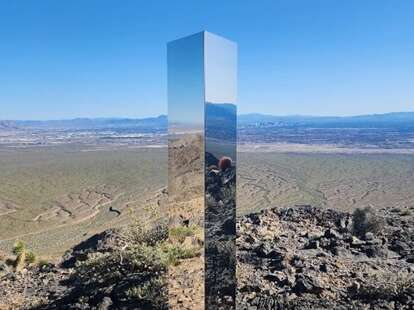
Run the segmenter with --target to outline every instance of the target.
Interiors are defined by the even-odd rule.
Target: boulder
[[[319,294],[323,291],[323,287],[320,284],[316,277],[312,276],[299,275],[296,279],[295,285],[292,289],[292,291],[299,295],[304,293]]]

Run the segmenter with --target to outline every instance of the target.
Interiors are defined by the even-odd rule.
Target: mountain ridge
[[[380,114],[369,114],[349,116],[321,116],[315,115],[311,116],[301,115],[287,115],[283,116],[257,113],[239,114],[237,120],[239,126],[255,125],[288,126],[321,127],[353,127],[357,128],[368,127],[372,128],[377,127],[384,127],[400,125],[404,127],[414,127],[414,112],[392,112]],[[158,116],[143,118],[112,117],[83,118],[44,120],[0,120],[0,129],[25,129],[29,128],[42,129],[72,129],[76,128],[85,129],[93,129],[127,127],[147,127],[168,128],[168,117],[164,113]]]

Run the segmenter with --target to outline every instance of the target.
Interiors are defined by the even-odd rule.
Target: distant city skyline
[[[177,2],[157,1],[150,2],[124,1],[120,4],[113,1],[81,1],[59,2],[47,0],[43,1],[12,2],[6,1],[0,3],[0,34],[3,42],[0,46],[0,119],[38,120],[107,117],[143,118],[167,113],[167,87],[166,42],[203,30],[214,32],[238,43],[239,50],[238,114],[257,113],[276,115],[297,115],[342,116],[407,111],[414,111],[414,63],[413,59],[414,51],[414,2],[377,0],[360,1],[354,0],[341,2],[321,0],[241,2],[235,0],[220,2],[215,0],[204,3],[190,0]]]

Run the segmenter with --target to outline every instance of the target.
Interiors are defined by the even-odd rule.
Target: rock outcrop
[[[368,230],[364,236],[357,237],[354,230],[352,214],[309,206],[300,206],[292,208],[274,208],[240,217],[237,222],[237,309],[414,309],[414,220],[407,208],[403,210],[388,208],[376,212],[383,226],[374,233]],[[44,264],[40,266],[28,266],[18,273],[0,261],[0,309],[165,309],[168,304],[165,279],[166,267],[156,245],[168,237],[165,226],[126,240],[135,244],[124,252],[126,234],[121,230],[111,230],[95,236],[76,247],[65,256],[61,264]]]
[[[237,254],[238,262],[238,309],[414,309],[414,265],[412,259],[414,248],[414,221],[391,213],[387,210],[381,210],[378,215],[387,222],[380,233],[374,234],[368,231],[362,240],[354,236],[351,215],[343,212],[316,208],[309,206],[302,206],[294,208],[280,209],[275,208],[243,217],[238,224]]]
[[[78,245],[66,253],[59,264],[47,264],[26,266],[21,272],[15,272],[11,270],[0,278],[0,309],[98,309],[167,309],[166,273],[168,264],[168,255],[162,251],[160,245],[168,238],[168,230],[166,226],[158,226],[148,231],[128,229],[109,230],[94,236]]]

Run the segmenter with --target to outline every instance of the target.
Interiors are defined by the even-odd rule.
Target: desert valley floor
[[[165,147],[138,148],[122,147],[115,149],[101,149],[62,145],[54,147],[0,148],[0,251],[8,253],[16,240],[23,240],[40,256],[50,260],[59,257],[65,250],[96,233],[111,227],[121,226],[138,217],[142,219],[166,201],[167,152]],[[274,207],[289,207],[297,205],[310,205],[349,211],[359,207],[371,206],[375,208],[391,207],[400,208],[414,207],[414,155],[406,154],[340,154],[253,152],[239,152],[238,157],[238,215]]]

